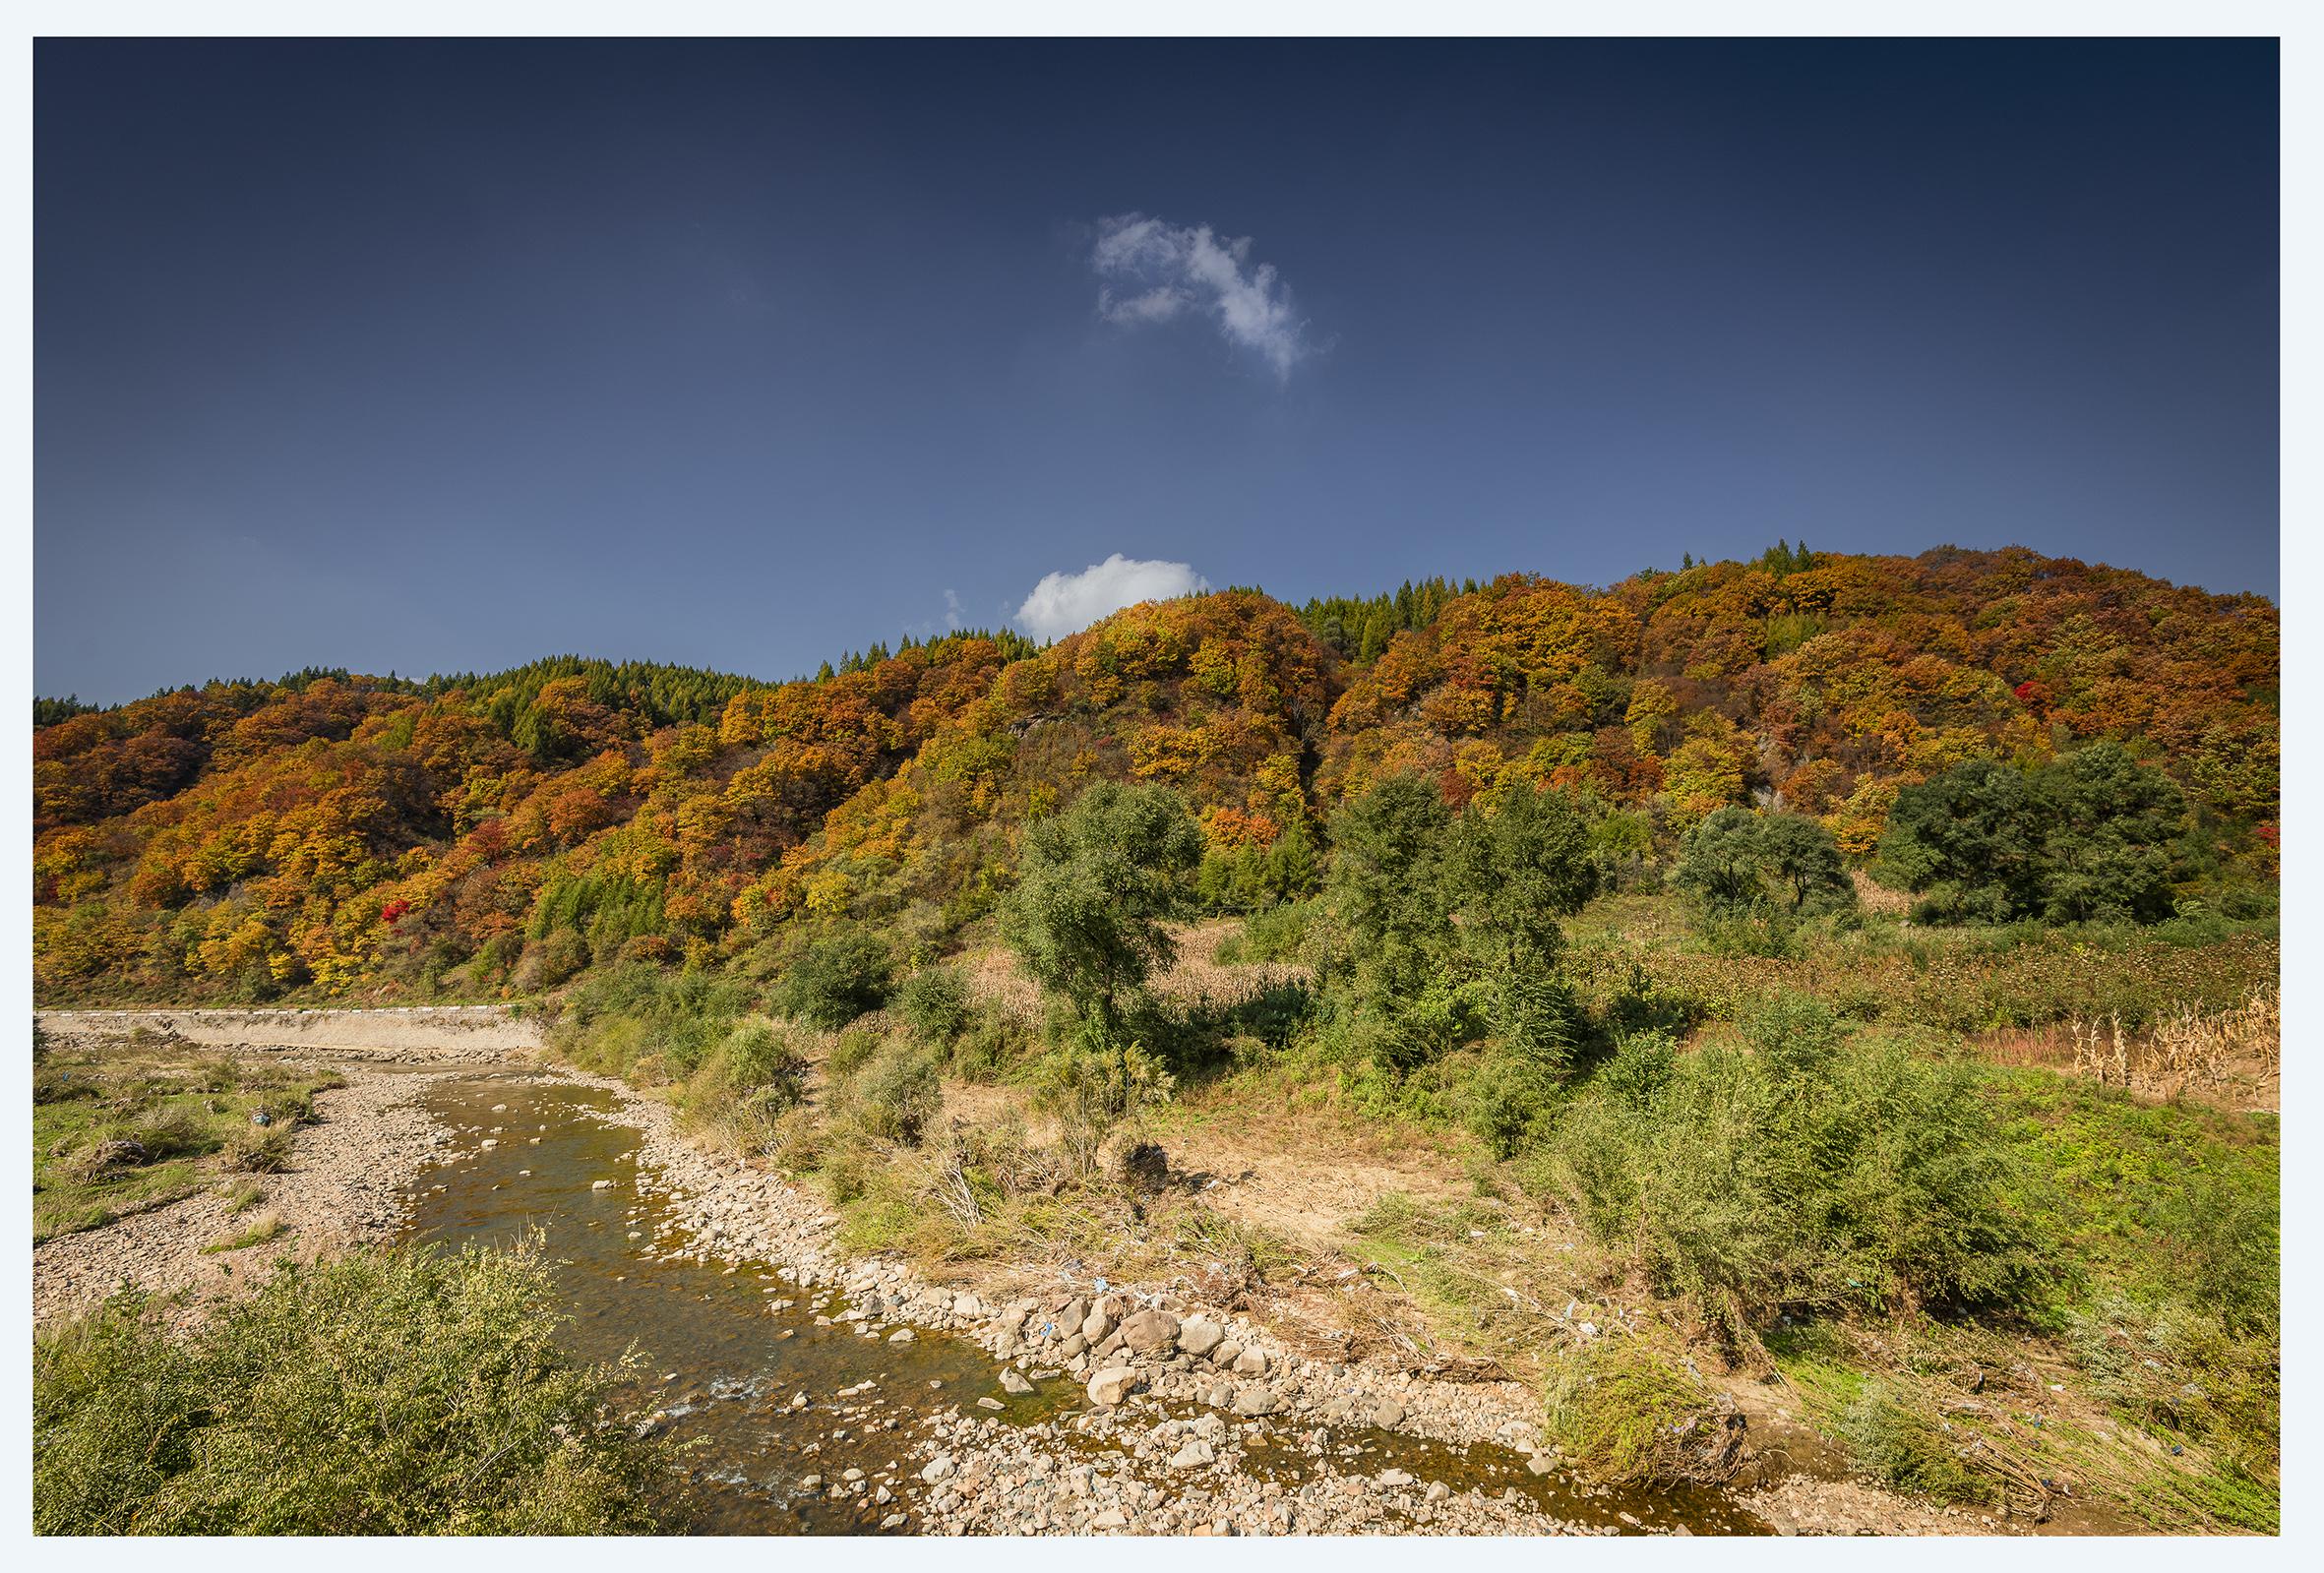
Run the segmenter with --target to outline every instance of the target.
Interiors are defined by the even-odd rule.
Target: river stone
[[[1232,1368],[1237,1374],[1261,1375],[1266,1373],[1269,1363],[1264,1352],[1256,1348],[1247,1348],[1236,1357]]]
[[[1119,1335],[1124,1345],[1134,1353],[1144,1355],[1158,1354],[1173,1348],[1182,1329],[1179,1319],[1168,1312],[1156,1309],[1136,1311],[1121,1323]]]
[[[1064,1341],[1060,1348],[1060,1358],[1070,1361],[1081,1356],[1088,1347],[1088,1341],[1077,1331]]]
[[[1079,1332],[1090,1344],[1095,1344],[1107,1337],[1114,1325],[1111,1317],[1103,1309],[1096,1309],[1089,1312],[1079,1326]]]
[[[1089,1316],[1091,1308],[1085,1300],[1076,1298],[1069,1301],[1056,1311],[1054,1320],[1059,1327],[1070,1331],[1077,1328]]]
[[[919,1476],[925,1482],[933,1484],[947,1481],[954,1472],[954,1463],[950,1453],[941,1453],[922,1469]]]
[[[1193,1318],[1181,1324],[1177,1341],[1179,1350],[1192,1357],[1202,1358],[1207,1356],[1220,1345],[1224,1337],[1223,1331],[1216,1323],[1200,1318]]]
[[[1395,1488],[1412,1485],[1415,1479],[1410,1473],[1401,1470],[1391,1469],[1381,1472],[1376,1478],[1377,1483],[1384,1487]]]
[[[1138,1374],[1134,1369],[1125,1366],[1112,1366],[1100,1370],[1090,1377],[1086,1386],[1087,1395],[1093,1403],[1105,1407],[1117,1406],[1126,1399],[1138,1380]]]
[[[1401,1424],[1406,1418],[1406,1408],[1399,1400],[1388,1398],[1382,1400],[1372,1412],[1372,1422],[1376,1426],[1391,1429]]]
[[[1556,1467],[1554,1458],[1545,1452],[1531,1455],[1527,1462],[1528,1471],[1537,1476],[1546,1476],[1552,1474]]]
[[[1214,1462],[1215,1452],[1207,1441],[1197,1438],[1190,1440],[1169,1459],[1170,1468],[1182,1470],[1195,1468]]]
[[[1214,1349],[1210,1357],[1213,1362],[1221,1367],[1230,1368],[1243,1352],[1243,1346],[1230,1340],[1219,1344]]]
[[[980,1318],[986,1314],[986,1307],[980,1299],[973,1294],[962,1292],[953,1295],[950,1307],[953,1313],[962,1317],[973,1319]]]
[[[1260,1384],[1250,1384],[1234,1391],[1232,1407],[1237,1413],[1254,1418],[1273,1415],[1281,1405],[1278,1396],[1272,1389]]]
[[[1032,1392],[1034,1388],[1032,1383],[1028,1381],[1013,1368],[1004,1367],[1001,1372],[1000,1381],[1005,1392],[1019,1395]]]

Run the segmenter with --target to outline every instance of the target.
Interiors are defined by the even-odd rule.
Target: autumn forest
[[[2272,907],[2278,786],[2278,609],[2258,595],[2224,596],[2017,549],[1885,559],[1781,545],[1754,560],[1644,572],[1602,591],[1524,575],[1290,607],[1248,589],[1136,606],[1042,649],[1011,634],[963,633],[851,655],[809,680],[769,684],[718,673],[570,657],[422,683],[327,672],[185,688],[106,710],[44,699],[35,717],[35,967],[43,999],[391,1000],[532,996],[617,958],[698,968],[756,953],[771,965],[818,934],[876,919],[922,955],[938,953],[1012,885],[1021,831],[1099,780],[1164,782],[1197,814],[1205,842],[1193,904],[1225,914],[1297,898],[1315,882],[1333,810],[1388,777],[1425,776],[1452,808],[1546,788],[1573,796],[1607,869],[1630,883],[1654,878],[1691,828],[1729,805],[1813,817],[1853,865],[1874,858],[1901,791],[1981,757],[2031,764],[2114,739],[2178,789],[2168,896],[2181,909]]]

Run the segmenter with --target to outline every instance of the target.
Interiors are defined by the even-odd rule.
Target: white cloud
[[[1100,218],[1090,264],[1103,280],[1097,308],[1105,320],[1127,328],[1166,322],[1190,311],[1209,315],[1229,343],[1259,353],[1280,378],[1287,378],[1293,366],[1315,351],[1272,264],[1250,265],[1251,238],[1220,240],[1207,225],[1181,227],[1135,212]]]
[[[1114,612],[1142,601],[1164,599],[1207,591],[1212,586],[1188,564],[1153,560],[1131,560],[1117,553],[1077,574],[1053,573],[1040,579],[1013,616],[1016,629],[1037,639],[1055,639],[1080,630]]]

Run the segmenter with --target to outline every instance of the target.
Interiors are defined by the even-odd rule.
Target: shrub
[[[1747,1024],[1751,1051],[1718,1045],[1681,1057],[1659,1036],[1628,1040],[1559,1119],[1535,1178],[1570,1195],[1593,1236],[1637,1257],[1661,1290],[1690,1298],[1729,1338],[1745,1343],[1778,1312],[2011,1301],[2030,1285],[2036,1260],[2029,1230],[2007,1200],[2015,1151],[1964,1063],[1918,1059],[1898,1045],[1851,1038],[1819,1002],[1786,998]]]
[[[365,1251],[315,1269],[282,1264],[255,1295],[182,1338],[170,1336],[139,1294],[122,1294],[85,1321],[35,1339],[33,1354],[33,1527],[38,1534],[305,1535],[640,1533],[664,1526],[668,1444],[641,1438],[625,1418],[604,1413],[611,1371],[578,1368],[558,1350],[554,1285],[539,1255],[470,1249],[457,1256],[413,1250]]]
[[[1602,882],[1582,816],[1566,794],[1517,790],[1491,811],[1476,799],[1455,817],[1433,783],[1413,776],[1380,781],[1341,811],[1332,823],[1335,854],[1326,904],[1335,931],[1323,956],[1325,977],[1354,1032],[1387,1065],[1407,1070],[1490,1028],[1501,1045],[1560,1070],[1576,1037],[1574,1011],[1555,979],[1564,943],[1558,919],[1578,911]]]
[[[539,979],[541,987],[553,988],[571,980],[589,967],[591,957],[587,942],[581,936],[569,929],[561,929],[548,936],[541,948]]]
[[[1105,1138],[1120,1122],[1171,1098],[1175,1078],[1137,1045],[1129,1044],[1114,1048],[1068,1046],[1053,1051],[1042,1063],[1034,1091],[1036,1104],[1059,1119],[1062,1139],[1076,1174],[1093,1173]]]
[[[884,1041],[879,1033],[864,1029],[853,1029],[838,1034],[831,1047],[826,1063],[827,1072],[836,1081],[851,1077],[879,1052]]]
[[[2102,742],[2031,772],[1991,759],[1973,759],[1899,794],[1877,852],[1882,881],[1922,895],[1916,914],[1935,920],[2000,922],[2037,913],[2053,922],[2129,918],[2148,923],[2169,916],[2174,843],[2185,826],[2185,804],[2177,788],[2160,772],[2136,762],[2118,743]]]
[[[670,1074],[684,1078],[726,1037],[750,1003],[745,984],[699,971],[674,973],[646,963],[627,962],[590,974],[572,994],[556,1028],[555,1040],[561,1051],[583,1066],[629,1077],[646,1054],[658,1055]]]
[[[927,1126],[942,1110],[942,1087],[934,1059],[913,1046],[898,1043],[890,1045],[859,1072],[850,1089],[859,1122],[873,1135],[907,1146],[918,1146]]]
[[[1252,914],[1246,921],[1240,933],[1231,936],[1219,945],[1215,958],[1221,963],[1230,965],[1295,961],[1302,955],[1315,913],[1312,903],[1291,903]]]
[[[907,979],[897,994],[895,1002],[898,1013],[921,1042],[935,1046],[948,1046],[960,1036],[972,1018],[972,1008],[965,978],[956,966],[937,965],[922,968]]]
[[[294,1140],[290,1126],[278,1124],[266,1126],[251,1124],[237,1128],[226,1142],[222,1152],[223,1166],[230,1171],[245,1174],[278,1173],[288,1165]]]
[[[1564,1356],[1554,1369],[1546,1394],[1547,1431],[1566,1454],[1600,1482],[1616,1483],[1684,1481],[1722,1481],[1733,1475],[1740,1450],[1740,1422],[1705,1386],[1652,1349],[1623,1338],[1586,1347]]]
[[[777,1025],[764,1018],[750,1018],[738,1023],[716,1049],[710,1052],[688,1081],[689,1102],[729,1102],[751,1097],[783,1109],[798,1103],[807,1067],[806,1059]]]
[[[887,948],[876,937],[852,934],[811,942],[785,973],[771,995],[773,1006],[782,1014],[826,1030],[836,1030],[886,1003],[891,988],[892,965]]]

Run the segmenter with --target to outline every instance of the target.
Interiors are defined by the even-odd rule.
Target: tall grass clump
[[[1745,1045],[1716,1045],[1682,1056],[1665,1036],[1643,1033],[1628,1040],[1561,1114],[1533,1165],[1536,1180],[1564,1191],[1599,1241],[1634,1256],[1663,1292],[1692,1299],[1715,1329],[1745,1350],[1778,1313],[1973,1305],[2016,1299],[2036,1273],[2032,1233],[2010,1205],[2011,1139],[1989,1113],[1968,1065],[1918,1059],[1896,1044],[1849,1036],[1822,1005],[1793,997],[1747,1022]]]
[[[365,1251],[311,1269],[282,1263],[254,1296],[183,1337],[170,1336],[139,1294],[121,1294],[89,1318],[35,1340],[33,1355],[33,1529],[42,1534],[459,1535],[639,1533],[666,1526],[668,1444],[642,1437],[606,1407],[610,1370],[577,1367],[556,1347],[559,1315],[546,1264],[533,1252],[499,1253],[472,1247],[459,1255],[413,1250]]]
[[[775,1138],[780,1119],[800,1104],[809,1062],[792,1040],[791,1029],[761,1016],[740,1021],[703,1060],[684,1085],[680,1106],[690,1126],[715,1134],[729,1149],[751,1154],[764,1152]]]

